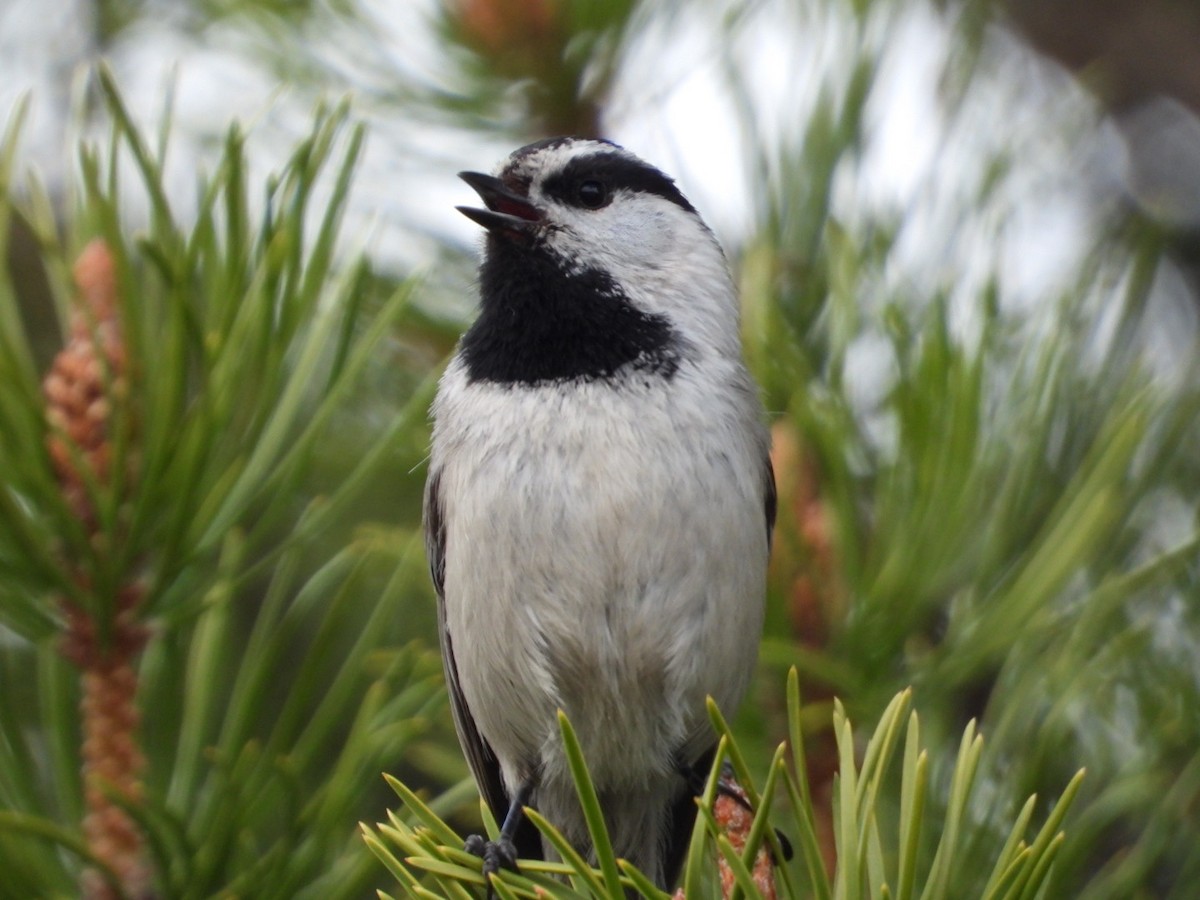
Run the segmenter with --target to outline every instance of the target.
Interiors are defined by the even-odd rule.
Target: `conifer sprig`
[[[211,175],[199,177],[197,208],[185,216],[175,209],[163,174],[170,141],[144,137],[109,73],[101,68],[95,82],[113,126],[106,146],[81,146],[77,194],[53,200],[33,176],[16,173],[19,115],[0,144],[0,258],[5,258],[12,227],[31,233],[59,321],[58,354],[40,358],[45,343],[20,286],[0,276],[0,841],[1,896],[200,897],[226,892],[263,898],[359,896],[379,873],[352,828],[382,769],[422,743],[442,693],[437,658],[413,644],[400,611],[419,566],[419,544],[408,525],[346,535],[338,520],[384,467],[414,465],[433,379],[415,370],[384,427],[364,429],[353,467],[325,491],[315,473],[323,448],[348,421],[347,407],[390,334],[408,314],[409,284],[387,285],[337,239],[346,196],[364,138],[344,103],[319,110],[311,133],[264,185],[248,178],[248,135],[231,125]],[[140,198],[149,214],[143,228],[133,227]]]
[[[967,896],[952,889],[976,862],[960,847],[989,826],[969,818],[983,743],[972,722],[965,730],[952,772],[948,806],[939,821],[928,816],[928,763],[910,690],[893,698],[864,746],[838,703],[832,720],[840,755],[835,806],[836,866],[828,873],[815,846],[813,809],[803,751],[798,674],[791,670],[787,687],[790,742],[780,746],[761,781],[749,771],[737,740],[718,712],[714,716],[721,742],[705,797],[698,799],[700,813],[677,900],[688,897],[769,898],[831,897],[835,900],[879,900],[917,897],[936,900]],[[362,829],[367,844],[399,880],[407,896],[482,897],[480,860],[462,851],[462,840],[416,792],[392,780],[403,807],[388,823]],[[602,824],[603,817],[581,755],[568,751],[600,865],[593,869],[547,821],[531,809],[530,817],[562,857],[563,862],[522,862],[520,873],[503,871],[493,878],[497,896],[625,899],[627,890],[651,900],[666,900],[645,875],[614,858]],[[1038,896],[1065,837],[1060,828],[1084,777],[1082,771],[1070,780],[1034,835],[1029,833],[1036,798],[1026,802],[990,866],[991,878],[978,881],[979,898],[1032,898]],[[728,764],[756,812],[750,820],[713,816],[714,787]],[[789,864],[780,833],[798,837],[803,851]],[[560,714],[560,729],[568,749],[575,738],[568,720]],[[776,861],[773,878],[754,861],[760,858]],[[917,851],[922,845],[932,849],[932,856]]]

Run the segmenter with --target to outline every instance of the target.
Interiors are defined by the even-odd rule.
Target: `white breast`
[[[436,406],[433,465],[439,472],[446,527],[445,604],[463,692],[479,730],[496,752],[510,790],[535,764],[546,781],[565,775],[554,711],[564,708],[578,732],[598,787],[621,787],[631,773],[664,773],[701,752],[710,740],[703,701],[710,693],[727,710],[737,705],[751,675],[761,630],[767,545],[763,500],[766,437],[753,387],[738,362],[708,359],[703,371],[686,361],[671,381],[636,375],[619,388],[600,382],[538,387],[468,384],[459,364],[447,370]]]

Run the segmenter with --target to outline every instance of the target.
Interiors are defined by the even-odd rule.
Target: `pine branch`
[[[826,872],[815,842],[814,811],[803,752],[798,675],[793,668],[788,677],[789,743],[780,745],[761,782],[746,769],[739,743],[718,713],[716,719],[721,741],[685,867],[684,885],[673,897],[743,897],[755,900],[809,896],[798,885],[811,883],[811,896],[855,900],[922,897],[926,900],[946,900],[961,870],[976,863],[959,849],[988,824],[974,821],[966,814],[972,803],[982,742],[971,725],[966,729],[951,780],[949,802],[940,820],[930,816],[927,754],[920,747],[920,729],[909,690],[896,696],[876,725],[859,762],[855,732],[838,705],[833,718],[841,758],[835,807],[837,862],[832,872]],[[366,843],[410,896],[482,897],[479,860],[462,850],[462,839],[418,794],[393,779],[402,809],[385,824],[362,828]],[[501,872],[494,881],[499,896],[593,897],[622,900],[630,890],[653,900],[664,898],[645,875],[614,859],[604,836],[601,811],[581,757],[572,756],[572,769],[602,868],[593,870],[548,821],[533,812],[531,818],[551,843],[562,850],[563,862],[521,861],[519,873]],[[983,885],[979,897],[1037,896],[1064,841],[1060,826],[1078,791],[1083,773],[1079,772],[1067,785],[1036,834],[1027,839],[1034,799],[1030,797],[991,863],[992,876]],[[778,863],[788,857],[778,834],[797,835],[802,851],[789,867]],[[726,795],[718,801],[713,787],[722,780],[742,791],[745,805]],[[923,840],[934,847],[932,862],[917,851]],[[560,715],[563,735],[569,749],[574,732]],[[892,771],[902,742],[904,746],[898,781]],[[757,810],[752,816],[734,812],[751,806]],[[721,773],[730,764],[736,776]]]

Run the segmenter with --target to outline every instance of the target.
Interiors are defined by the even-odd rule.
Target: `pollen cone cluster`
[[[98,600],[87,609],[63,599],[64,630],[60,649],[81,671],[82,764],[86,811],[82,829],[90,852],[114,875],[119,888],[97,869],[85,871],[81,887],[87,900],[143,896],[149,885],[141,831],[124,807],[141,803],[144,759],[138,743],[137,676],[134,664],[147,636],[138,616],[143,590],[133,581],[119,587],[101,624],[93,611],[105,607]],[[99,553],[105,550],[106,539],[95,497],[111,495],[118,473],[121,485],[129,485],[132,471],[114,472],[118,428],[123,428],[126,448],[132,427],[128,407],[128,362],[121,328],[115,266],[110,250],[98,240],[84,249],[73,270],[80,300],[72,314],[67,344],[55,359],[42,385],[46,402],[47,446],[63,498]],[[84,597],[96,589],[85,572],[70,559],[63,562]]]
[[[714,800],[713,816],[721,832],[739,855],[743,853],[753,828],[754,818],[747,795],[730,773],[722,773],[720,781],[721,789]],[[757,852],[751,874],[754,884],[763,900],[774,900],[778,896],[774,872],[774,861],[769,847],[765,846]],[[735,874],[722,854],[718,854],[718,869],[722,891],[721,896],[725,898],[733,896],[737,883]],[[683,888],[679,888],[671,900],[687,900]]]
[[[714,801],[714,818],[738,855],[743,853],[754,823],[754,814],[751,810],[747,795],[731,776],[722,776],[722,792]],[[768,847],[763,847],[756,855],[751,877],[763,900],[775,900],[777,894],[774,873],[774,862]],[[724,897],[732,897],[736,885],[736,877],[722,855],[719,860],[719,871]]]
[[[107,485],[112,478],[112,424],[114,403],[122,403],[127,396],[126,358],[117,309],[116,280],[112,256],[103,242],[93,242],[82,253],[73,271],[81,300],[72,314],[67,345],[60,351],[43,383],[49,429],[48,447],[59,483],[71,509],[92,534],[97,531],[97,512],[89,495],[88,484]]]

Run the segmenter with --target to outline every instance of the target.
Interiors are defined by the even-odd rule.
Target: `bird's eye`
[[[610,199],[608,191],[602,182],[595,180],[586,180],[578,184],[577,195],[580,205],[590,209],[598,209],[606,205]]]

